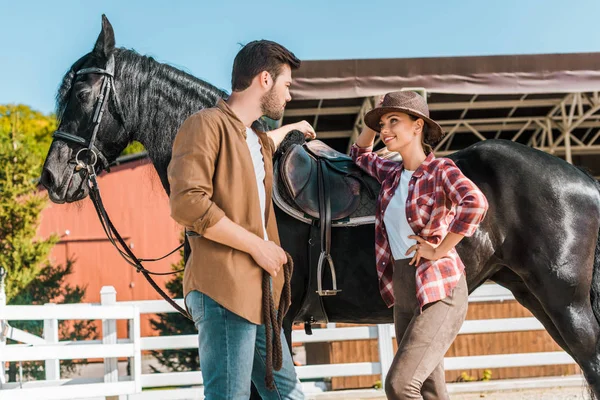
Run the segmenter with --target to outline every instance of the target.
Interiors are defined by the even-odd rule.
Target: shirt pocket
[[[433,211],[435,200],[435,196],[434,192],[430,193],[424,194],[416,198],[415,202],[417,207],[417,214],[425,226],[430,219]]]

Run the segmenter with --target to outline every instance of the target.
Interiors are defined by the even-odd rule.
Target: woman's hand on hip
[[[417,266],[420,262],[421,258],[433,261],[437,260],[444,255],[437,251],[437,246],[431,244],[424,239],[419,236],[415,235],[409,235],[408,238],[416,240],[418,242],[416,244],[410,247],[406,253],[407,256],[414,252],[415,253],[409,264]]]

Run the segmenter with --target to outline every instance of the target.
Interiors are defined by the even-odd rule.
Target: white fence
[[[162,373],[142,374],[141,363],[141,352],[146,350],[197,348],[197,335],[186,335],[162,337],[140,337],[140,315],[177,312],[164,301],[117,302],[114,287],[104,287],[101,292],[101,304],[89,304],[29,306],[0,306],[0,321],[23,320],[44,320],[44,333],[42,338],[11,328],[5,323],[5,330],[0,332],[0,366],[4,366],[5,362],[45,360],[46,380],[20,383],[4,383],[4,375],[0,369],[1,400],[19,399],[67,399],[129,395],[129,399],[178,398],[184,397],[168,397],[169,391],[146,391],[141,395],[142,389],[177,386],[202,385],[201,372]],[[371,339],[378,339],[379,362],[366,362],[300,366],[296,368],[300,380],[380,374],[383,381],[393,358],[394,325],[386,325],[339,328],[315,329],[310,336],[301,331],[293,331],[293,342],[305,343]],[[574,362],[564,351],[520,354],[480,355],[464,357],[450,357],[445,359],[445,369],[452,370],[570,364]],[[465,321],[459,334],[526,331],[545,329],[535,318],[508,318],[504,319],[474,320]],[[102,320],[102,340],[74,341],[58,341],[58,320]],[[104,359],[104,378],[60,379],[59,360],[97,358]],[[500,301],[513,299],[511,293],[496,285],[483,285],[469,297],[469,302]],[[129,320],[129,339],[117,339],[116,320]],[[118,376],[117,358],[129,357],[130,376]],[[3,345],[2,337],[11,337],[21,344]],[[201,388],[194,391],[195,397],[202,394]],[[496,380],[493,387],[499,388]],[[179,298],[178,303],[183,305],[183,301]]]

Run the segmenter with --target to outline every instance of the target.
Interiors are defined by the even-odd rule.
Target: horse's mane
[[[161,157],[170,152],[174,136],[179,126],[186,117],[203,108],[214,106],[219,98],[227,98],[227,92],[170,65],[157,62],[154,58],[141,55],[135,51],[123,48],[118,48],[114,50],[115,66],[115,78],[124,115],[132,129],[143,135],[150,129],[159,129],[161,133],[153,135],[151,140],[147,140],[144,144],[151,158],[155,156]],[[56,98],[56,114],[60,121],[65,111],[75,79],[76,72],[86,64],[93,64],[94,53],[88,53],[75,62],[62,79]]]
[[[86,61],[89,56],[89,53],[79,59],[72,65],[68,71],[64,76],[61,81],[56,97],[56,106],[55,108],[57,117],[59,121],[61,120],[63,115],[66,108],[72,86],[73,86],[76,72],[79,70]]]

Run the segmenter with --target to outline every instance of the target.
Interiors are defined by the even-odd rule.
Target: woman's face
[[[380,120],[380,130],[381,140],[389,151],[399,152],[407,147],[416,140],[420,145],[421,139],[421,134],[424,122],[421,118],[414,121],[410,118],[408,114],[400,112],[390,112],[382,116]]]

